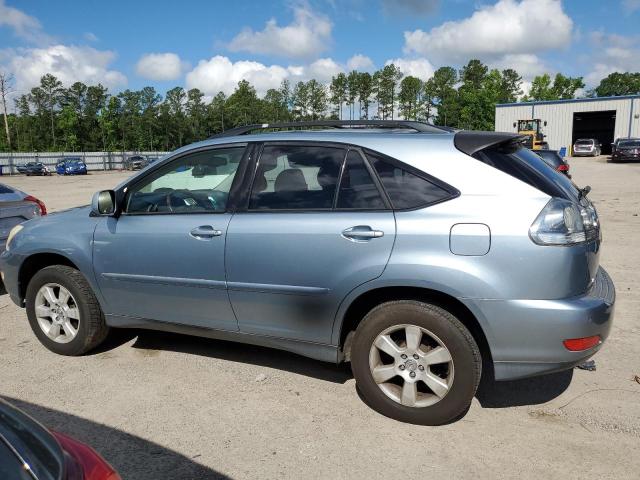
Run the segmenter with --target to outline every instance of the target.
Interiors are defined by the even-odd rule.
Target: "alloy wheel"
[[[35,313],[38,324],[47,337],[58,343],[69,343],[75,338],[78,332],[80,321],[80,312],[76,301],[70,291],[60,284],[54,283],[47,283],[38,290],[35,299]]]
[[[384,329],[375,339],[369,353],[369,367],[374,381],[387,397],[402,405],[410,407],[428,407],[442,400],[450,390],[454,379],[454,366],[451,354],[446,346],[435,334],[424,328],[415,325],[403,324]]]

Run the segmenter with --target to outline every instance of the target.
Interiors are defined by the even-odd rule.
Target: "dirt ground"
[[[383,417],[368,408],[358,396],[350,370],[269,349],[163,333],[118,331],[101,350],[80,358],[66,358],[46,351],[31,333],[24,312],[12,304],[7,295],[0,296],[0,393],[47,425],[91,444],[127,479],[296,478],[366,479],[373,478],[564,478],[639,479],[640,472],[640,385],[633,377],[640,374],[640,164],[609,164],[602,158],[571,159],[571,170],[578,185],[592,185],[591,195],[602,218],[604,240],[601,261],[614,280],[618,293],[615,319],[610,339],[596,357],[597,372],[577,370],[518,382],[484,383],[466,416],[453,424],[437,428],[407,425]],[[0,180],[41,198],[51,210],[89,203],[92,191],[117,185],[127,175],[114,173],[75,178],[4,177]]]

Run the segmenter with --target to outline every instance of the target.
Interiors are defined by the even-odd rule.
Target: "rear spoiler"
[[[458,131],[454,137],[454,144],[457,149],[470,156],[484,149],[504,144],[520,143],[526,140],[527,136],[512,133],[480,131]]]

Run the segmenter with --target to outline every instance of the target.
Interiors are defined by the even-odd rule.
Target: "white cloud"
[[[368,71],[373,69],[374,67],[373,61],[367,56],[360,54],[356,54],[347,60],[347,66],[348,70]]]
[[[136,73],[141,77],[152,80],[159,81],[166,81],[175,80],[181,77],[182,73],[189,68],[189,65],[182,61],[178,55],[174,53],[166,52],[168,53],[151,53],[143,55],[136,64]]]
[[[314,12],[307,4],[294,7],[294,19],[291,24],[284,26],[278,26],[277,21],[273,19],[269,20],[262,31],[254,31],[248,27],[244,29],[227,45],[231,51],[244,51],[256,54],[263,54],[279,56],[290,58],[311,58],[316,56],[327,49],[331,43],[332,22],[325,16]]]
[[[114,61],[116,54],[111,51],[103,51],[84,46],[53,45],[45,48],[29,48],[14,50],[5,50],[0,58],[6,70],[14,73],[16,80],[16,89],[20,92],[25,92],[38,85],[42,76],[47,73],[54,74],[66,87],[77,81],[91,84],[100,83],[108,87],[119,87],[127,84],[127,77],[119,71],[109,69],[109,65]]]
[[[15,35],[31,43],[40,44],[50,43],[53,39],[42,30],[42,26],[36,18],[29,15],[16,8],[7,6],[4,0],[0,0],[0,27],[7,26],[13,30]]]
[[[331,81],[331,78],[341,72],[344,72],[344,68],[340,65],[330,58],[323,58],[315,61],[307,67],[303,69],[301,76],[307,79],[313,78],[322,83],[327,83]]]
[[[616,72],[633,72],[640,71],[640,36],[626,36],[615,34],[607,34],[601,31],[591,32],[589,39],[592,46],[592,51],[587,60],[592,69],[585,77],[585,82],[588,87],[594,87],[598,85],[600,81],[611,73]]]
[[[277,65],[267,66],[261,63],[253,61],[244,61],[232,62],[229,58],[219,55],[207,60],[201,60],[195,68],[186,75],[186,88],[198,88],[206,94],[212,96],[221,91],[228,95],[232,93],[240,80],[247,80],[254,86],[259,94],[263,94],[270,88],[277,88],[284,79],[289,77],[291,72],[285,68]]]
[[[233,62],[227,57],[218,55],[208,60],[201,60],[191,71],[186,74],[186,88],[198,88],[206,95],[211,97],[221,91],[228,95],[234,91],[239,81],[247,80],[255,87],[258,94],[263,95],[269,88],[278,88],[283,80],[287,79],[293,84],[313,78],[322,83],[329,83],[333,76],[345,70],[344,66],[329,58],[322,58],[305,65],[266,65],[260,62],[244,60]]]
[[[507,54],[500,58],[491,62],[489,66],[500,70],[507,69],[513,69],[521,75],[526,80],[530,80],[537,76],[549,71],[549,69],[541,59],[536,54]]]
[[[392,63],[398,67],[405,76],[410,75],[425,81],[432,77],[434,72],[434,67],[427,59],[423,58],[412,59],[400,58],[387,60],[384,65],[388,65]]]
[[[468,18],[457,21],[449,21],[428,31],[418,30],[405,32],[405,44],[404,48],[407,53],[416,53],[434,59],[445,61],[458,60],[463,61],[470,58],[493,59],[509,54],[518,54],[535,53],[545,50],[561,48],[569,45],[572,37],[573,22],[565,13],[559,0],[500,0],[493,5],[480,7]]]

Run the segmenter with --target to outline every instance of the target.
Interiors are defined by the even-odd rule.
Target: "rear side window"
[[[531,151],[516,144],[508,144],[481,150],[473,154],[473,157],[482,162],[518,179],[551,196],[573,200],[577,199],[577,190],[569,178],[564,175],[559,175],[537,155]]]
[[[345,165],[341,180],[337,204],[337,209],[384,209],[385,205],[378,189],[369,171],[365,165],[362,156],[356,150],[350,150],[347,156]]]
[[[346,154],[346,149],[330,147],[284,145],[266,145],[261,153],[257,168],[249,205],[249,210],[305,210],[332,209],[334,201],[341,166]]]
[[[367,152],[367,157],[377,173],[391,202],[394,209],[413,209],[426,206],[435,203],[440,202],[452,197],[450,192],[432,182],[394,164],[380,155],[371,152]]]

